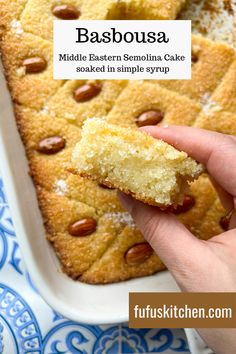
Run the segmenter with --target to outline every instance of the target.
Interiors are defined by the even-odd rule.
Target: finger
[[[118,193],[121,202],[127,211],[130,212],[137,226],[143,235],[168,268],[174,275],[179,282],[182,275],[186,273],[186,270],[190,272],[194,269],[198,272],[199,270],[199,264],[203,264],[202,259],[204,252],[205,244],[192,235],[177,219],[174,215],[164,212],[157,208],[146,205],[133,199],[133,198],[122,193]]]
[[[236,196],[236,161],[235,157],[236,147],[236,141],[231,136],[205,130],[191,127],[179,126],[171,126],[167,127],[157,126],[148,126],[141,129],[149,133],[154,137],[161,139],[172,145],[178,149],[184,151],[198,161],[204,164],[209,172],[218,183],[231,195]]]
[[[230,211],[234,208],[234,203],[232,195],[231,195],[220,186],[215,179],[211,176],[209,176],[211,181],[213,185],[216,190],[222,204],[228,213]]]
[[[231,217],[229,225],[229,229],[235,229],[236,227],[236,212],[234,211],[232,216]],[[236,240],[236,237],[235,238]]]

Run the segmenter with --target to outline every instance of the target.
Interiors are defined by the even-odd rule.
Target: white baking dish
[[[46,302],[63,316],[76,321],[93,324],[117,323],[128,320],[128,292],[157,291],[174,291],[178,290],[176,283],[167,271],[150,276],[110,285],[89,285],[72,280],[61,272],[59,263],[50,244],[45,238],[42,218],[38,206],[34,187],[31,179],[28,174],[28,167],[23,145],[21,141],[17,130],[11,102],[1,68],[0,87],[0,168],[4,180],[8,199],[18,239],[26,265],[35,285]]]

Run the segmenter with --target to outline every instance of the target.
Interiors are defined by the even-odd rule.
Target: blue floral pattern
[[[186,338],[183,330],[157,329],[132,329],[123,324],[101,326],[93,326],[69,321],[48,306],[39,295],[24,265],[18,244],[4,190],[3,182],[0,176],[0,271],[1,275],[0,279],[0,354],[117,354],[140,353],[189,353]]]
[[[14,290],[4,284],[0,284],[0,315],[4,320],[14,337],[17,347],[21,349],[22,354],[24,354],[32,352],[36,353],[40,353],[41,349],[41,335],[38,323],[33,312],[29,306],[23,298]]]

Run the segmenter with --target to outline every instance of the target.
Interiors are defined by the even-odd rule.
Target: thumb
[[[206,251],[206,246],[204,242],[198,239],[182,224],[178,220],[175,216],[169,213],[161,211],[159,208],[149,206],[136,200],[131,197],[119,192],[119,197],[121,202],[124,207],[132,216],[138,228],[142,233],[145,238],[150,244],[154,250],[172,273],[178,282],[182,284],[181,277],[186,277],[186,273],[199,273],[199,265],[203,263],[204,255],[204,251]]]

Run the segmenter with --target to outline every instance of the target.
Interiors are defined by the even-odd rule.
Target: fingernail
[[[133,207],[134,201],[132,197],[123,193],[119,192],[117,194],[120,201],[124,208],[130,213],[131,213]]]

